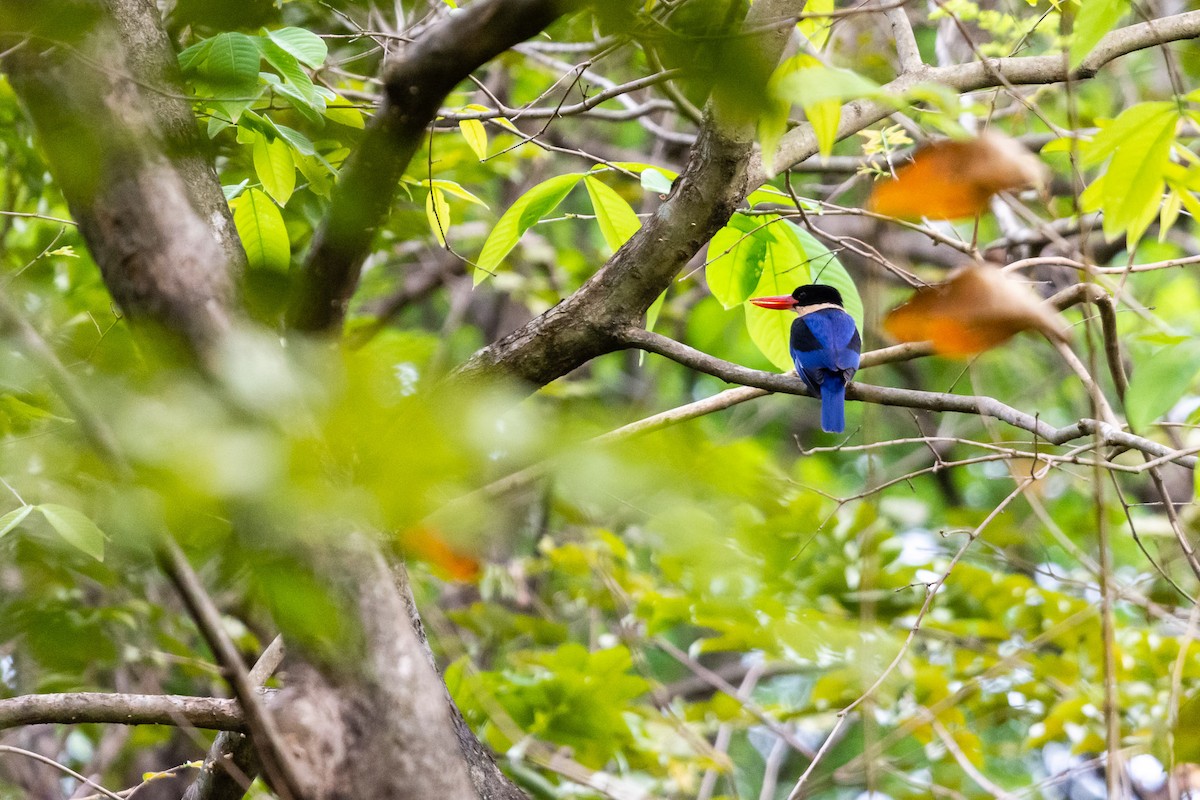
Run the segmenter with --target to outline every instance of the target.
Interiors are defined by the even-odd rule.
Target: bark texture
[[[4,67],[35,126],[48,161],[112,295],[131,319],[152,321],[181,336],[203,360],[217,351],[238,312],[233,285],[245,262],[218,181],[200,146],[195,120],[175,80],[175,57],[151,0],[51,0],[37,4],[0,0],[0,30],[22,32],[3,37]],[[293,649],[285,693],[270,703],[285,751],[298,769],[306,800],[384,798],[456,800],[521,797],[453,710],[385,562],[370,542],[356,540],[353,547],[307,554],[328,570],[330,584],[340,588],[361,635],[361,647],[335,660]],[[507,47],[514,30],[530,35],[557,16],[558,2],[483,0],[474,45],[444,35],[414,48],[430,59],[423,69],[394,68],[389,81],[389,114],[382,130],[415,132],[400,147],[411,149],[445,93],[457,82],[448,73],[464,69],[463,50],[482,62]],[[345,255],[364,252],[409,156],[369,136],[354,183],[344,189],[318,253],[332,253],[340,265],[351,264],[353,276],[320,284],[330,298],[349,296],[361,261]],[[188,800],[232,800],[258,769],[246,737],[229,733],[217,741],[201,779],[187,791]],[[370,190],[374,219],[359,219],[362,208],[344,200]],[[237,776],[215,766],[227,761],[247,774]],[[377,169],[392,177],[381,182],[368,175]]]
[[[0,4],[0,19],[23,34],[3,63],[13,86],[34,123],[53,174],[117,303],[130,317],[154,320],[203,348],[229,327],[235,275],[243,261],[229,211],[213,172],[200,158],[195,120],[184,123],[182,91],[169,66],[174,58],[157,22],[157,10],[148,0],[52,0],[32,5],[9,0]],[[66,27],[65,20],[83,20],[77,28]]]
[[[353,800],[378,797],[406,800],[477,798],[451,719],[450,706],[444,687],[426,655],[390,569],[373,547],[360,540],[341,550],[323,550],[318,560],[331,584],[343,593],[349,607],[357,611],[359,642],[354,652],[344,652],[338,662],[319,668],[303,663],[288,667],[288,683],[276,707],[279,727],[295,761],[312,781],[304,796],[317,800]]]
[[[648,308],[712,236],[725,225],[751,188],[747,172],[753,150],[755,120],[747,118],[745,97],[722,97],[717,93],[708,106],[699,137],[690,150],[687,166],[674,183],[666,200],[618,252],[574,294],[533,321],[476,354],[459,372],[460,377],[504,376],[541,386],[571,371],[595,357],[624,346],[614,334],[621,327],[642,321]],[[746,96],[762,93],[792,30],[791,23],[804,8],[804,0],[761,0],[752,6],[743,27],[753,33],[755,61],[746,71],[750,85],[743,87]]]

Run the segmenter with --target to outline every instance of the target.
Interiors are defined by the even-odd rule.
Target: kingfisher
[[[810,284],[798,287],[791,295],[757,297],[749,300],[752,304],[766,309],[794,310],[798,316],[791,326],[789,349],[798,374],[807,386],[821,401],[821,422],[824,432],[841,433],[845,427],[844,409],[846,385],[852,379],[860,363],[861,339],[853,318],[845,311],[841,295],[836,288],[826,285]]]

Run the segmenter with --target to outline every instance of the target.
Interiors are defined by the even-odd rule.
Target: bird
[[[790,295],[750,298],[749,303],[767,309],[794,310],[798,315],[791,328],[789,348],[797,372],[807,386],[821,401],[821,423],[823,431],[840,434],[845,428],[844,406],[846,386],[856,372],[860,362],[861,338],[853,318],[845,311],[840,292],[832,286],[817,284],[798,286]]]

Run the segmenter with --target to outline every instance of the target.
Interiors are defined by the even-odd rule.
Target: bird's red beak
[[[796,300],[790,295],[783,295],[781,296],[771,296],[752,298],[748,301],[755,305],[763,308],[781,310],[792,310],[796,305]]]

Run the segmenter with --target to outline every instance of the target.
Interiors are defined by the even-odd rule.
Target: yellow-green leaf
[[[487,158],[487,135],[486,130],[482,122],[476,119],[468,119],[459,122],[459,128],[467,143],[481,162]]]
[[[56,504],[43,504],[37,507],[47,521],[63,540],[99,561],[103,561],[106,536],[87,516],[72,508]]]
[[[632,208],[616,191],[596,178],[588,175],[584,181],[603,236],[608,246],[615,252],[641,227],[641,222]]]
[[[34,506],[28,505],[24,505],[0,517],[0,538],[9,533],[21,524],[30,513],[34,510]]]
[[[234,222],[247,255],[248,264],[251,269],[269,269],[287,271],[290,261],[290,245],[286,228],[278,208],[265,193],[251,187],[231,203]]]
[[[351,128],[364,129],[364,121],[362,112],[359,109],[350,107],[327,107],[324,112],[325,117],[331,121]]]
[[[443,193],[439,188],[434,187],[428,192],[426,200],[426,213],[431,229],[441,246],[446,246],[445,233],[450,223],[450,209]]]
[[[576,172],[551,178],[533,187],[518,199],[499,219],[486,240],[478,260],[473,282],[477,285],[491,275],[516,244],[525,231],[558,206],[582,176]]]
[[[1069,55],[1071,69],[1077,68],[1104,36],[1113,29],[1128,7],[1128,0],[1082,0],[1080,9],[1076,17],[1072,34]]]
[[[253,147],[253,161],[256,173],[264,189],[280,206],[285,205],[290,198],[295,188],[296,170],[291,149],[287,142],[280,138],[269,140],[264,134],[257,134]]]

